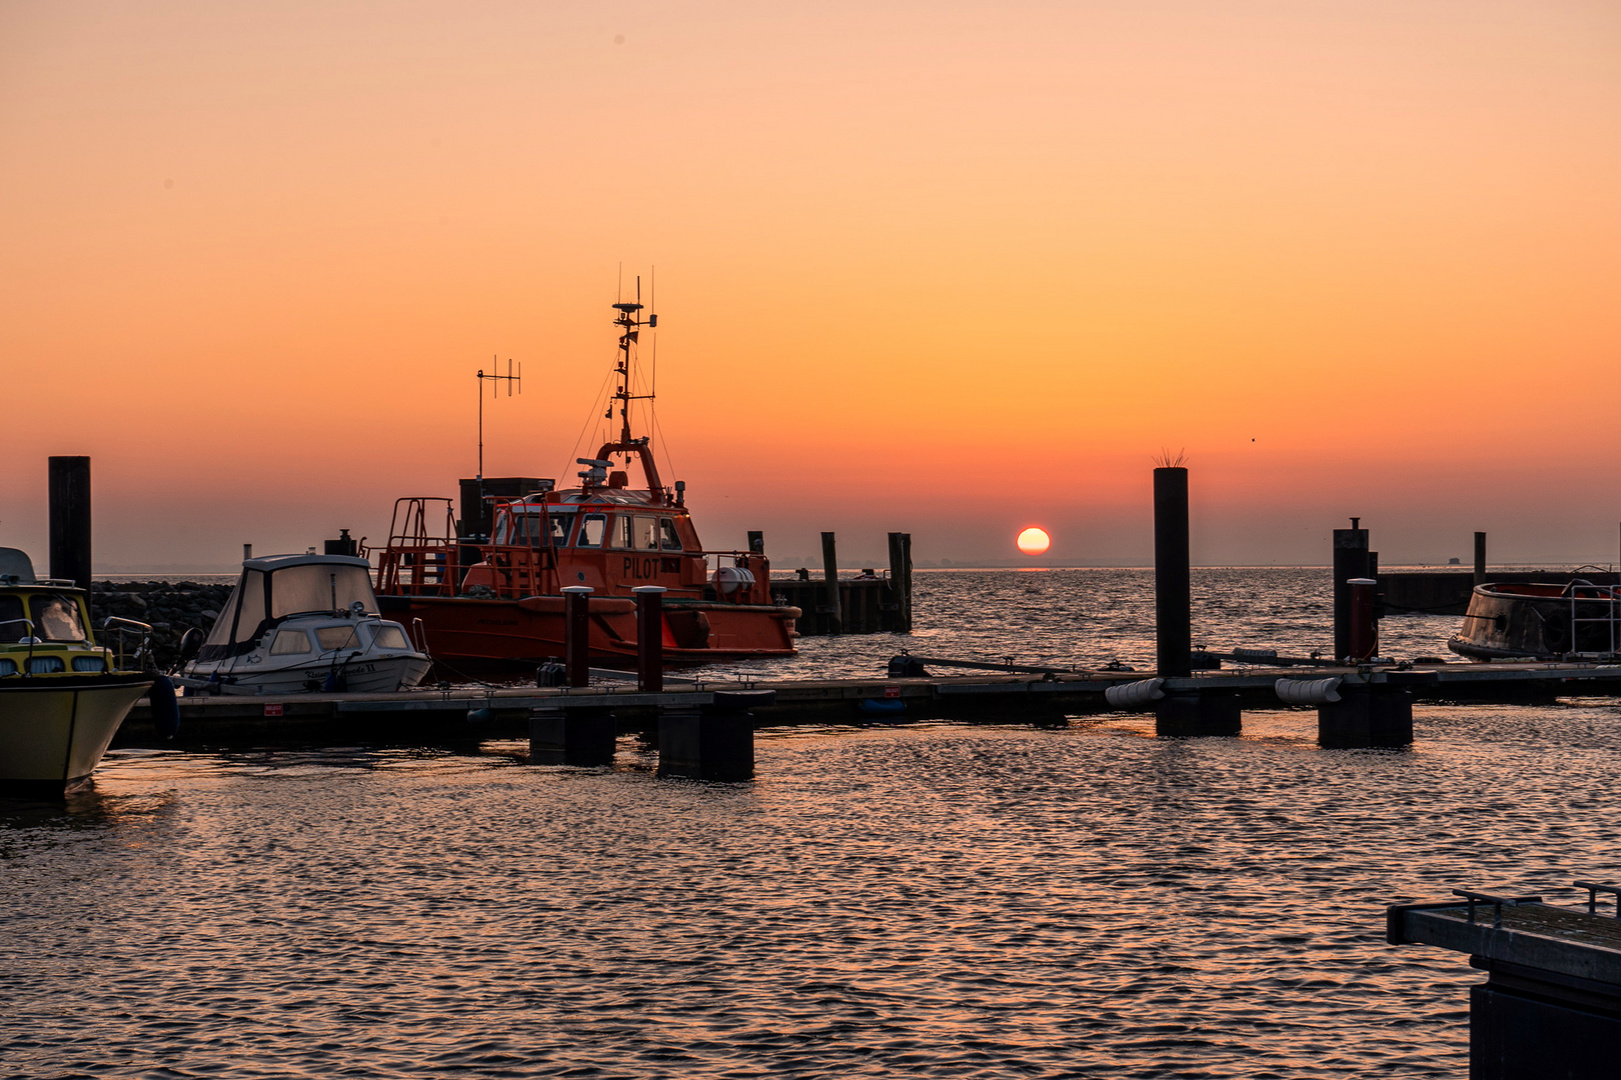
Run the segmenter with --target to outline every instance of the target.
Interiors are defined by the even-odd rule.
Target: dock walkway
[[[209,696],[180,698],[181,729],[174,740],[160,740],[144,700],[133,710],[114,746],[200,746],[219,741],[300,741],[334,736],[422,738],[523,735],[530,711],[537,708],[606,709],[626,728],[653,726],[660,708],[709,705],[716,691],[751,689],[775,691],[775,703],[755,710],[760,725],[918,720],[1001,723],[1053,723],[1071,716],[1121,711],[1104,699],[1109,687],[1153,679],[1153,672],[1099,671],[1041,675],[991,674],[824,680],[701,681],[648,694],[630,685],[595,685],[583,688],[528,687],[424,689],[388,694],[301,694],[281,696]],[[1203,672],[1162,681],[1166,694],[1219,692],[1236,695],[1245,710],[1289,709],[1276,695],[1278,680],[1340,679],[1345,688],[1401,687],[1419,701],[1534,702],[1566,695],[1621,696],[1621,665],[1588,663],[1458,663],[1421,666],[1249,668]]]

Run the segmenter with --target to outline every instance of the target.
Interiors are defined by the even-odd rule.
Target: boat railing
[[[431,497],[408,497],[396,500],[386,546],[377,552],[377,592],[386,595],[455,595],[460,575],[452,499]],[[442,503],[442,525],[434,524],[439,518]]]
[[[119,670],[142,670],[149,664],[151,659],[151,644],[154,631],[152,626],[146,623],[110,615],[103,621],[102,628],[105,634],[117,643],[114,649],[115,661]]]
[[[1615,587],[1596,585],[1580,578],[1567,584],[1561,598],[1569,603],[1569,653],[1604,653],[1612,656],[1621,650],[1621,600]],[[1544,634],[1550,629],[1545,619]]]

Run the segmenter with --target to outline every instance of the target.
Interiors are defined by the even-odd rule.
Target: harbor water
[[[528,767],[522,743],[115,752],[68,805],[0,808],[6,954],[0,965],[0,1074],[22,1077],[893,1077],[1455,1077],[1467,1072],[1467,987],[1481,979],[1456,955],[1383,944],[1384,905],[1476,886],[1573,899],[1572,878],[1616,879],[1609,823],[1621,809],[1621,712],[1607,699],[1567,699],[1548,706],[1419,706],[1409,751],[1319,750],[1311,711],[1249,713],[1241,739],[1158,740],[1143,714],[1074,718],[1061,728],[930,724],[765,730],[757,741],[758,780],[742,785],[657,780],[653,748],[627,736],[612,770]],[[920,572],[912,636],[806,640],[804,655],[741,673],[872,674],[895,649],[1045,663],[1152,662],[1151,571]],[[1195,571],[1195,641],[1308,653],[1327,639],[1327,573],[1321,570]],[[1439,655],[1456,619],[1414,616],[1385,621],[1387,656]]]

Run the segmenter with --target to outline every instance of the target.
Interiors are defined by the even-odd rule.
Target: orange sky
[[[0,541],[44,554],[45,457],[86,452],[95,458],[97,566],[230,564],[248,540],[261,552],[304,549],[343,527],[377,538],[397,495],[450,493],[475,464],[475,371],[496,355],[524,361],[524,395],[486,403],[486,474],[561,475],[612,356],[616,278],[658,267],[660,426],[709,546],[730,548],[761,527],[779,565],[812,559],[820,529],[837,529],[849,562],[879,558],[886,530],[912,530],[919,560],[1011,561],[1020,527],[1048,527],[1051,564],[1141,563],[1150,557],[1149,472],[1160,450],[1186,450],[1193,470],[1195,558],[1205,563],[1323,563],[1329,529],[1361,514],[1387,564],[1467,558],[1477,528],[1501,561],[1615,561],[1621,429],[1607,414],[1621,364],[1621,9],[1603,2],[1234,2],[737,4],[4,2],[0,8],[0,348],[7,402]]]

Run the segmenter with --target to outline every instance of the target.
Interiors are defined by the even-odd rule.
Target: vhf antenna
[[[482,385],[485,380],[492,381],[492,397],[499,396],[499,384],[506,381],[509,398],[513,393],[515,385],[521,394],[521,361],[518,365],[516,376],[513,372],[513,362],[509,357],[506,374],[487,374],[482,369],[477,372],[479,383],[478,404],[478,466],[477,477],[482,499],[483,463],[483,408]],[[491,360],[494,365],[500,364],[497,356]]]

